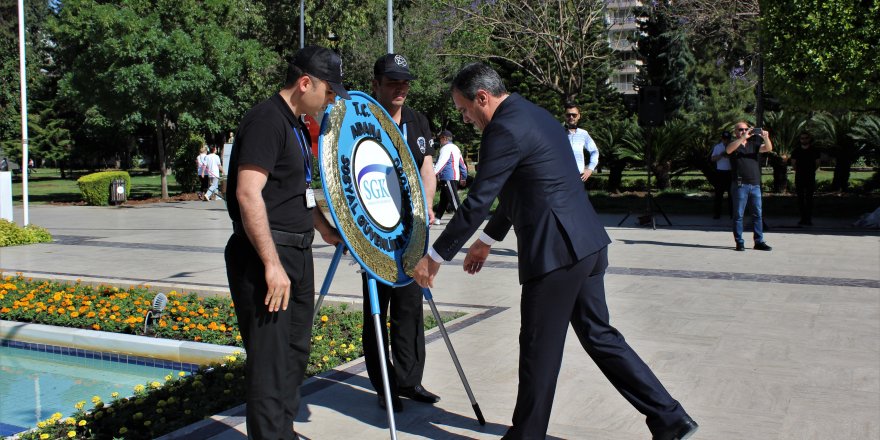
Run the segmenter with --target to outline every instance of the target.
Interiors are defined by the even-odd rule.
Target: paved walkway
[[[632,218],[618,228],[619,215],[602,215],[613,241],[606,284],[613,323],[702,427],[695,439],[880,439],[880,255],[880,240],[876,232],[851,229],[848,221],[817,219],[813,229],[794,228],[795,219],[769,218],[766,238],[773,252],[734,252],[729,222],[696,217],[670,216],[674,226],[661,226],[656,230],[636,227]],[[31,206],[30,222],[49,228],[56,239],[55,243],[0,249],[0,270],[39,276],[137,284],[223,294],[227,291],[222,251],[231,228],[222,202],[178,202],[128,207]],[[519,297],[514,235],[495,245],[487,266],[476,277],[465,274],[455,262],[442,267],[433,293],[440,308],[470,313],[450,325],[451,338],[488,425],[479,426],[443,342],[436,332],[429,335],[424,386],[443,397],[435,407],[404,400],[405,409],[396,419],[399,438],[490,439],[501,437],[511,417],[515,396]],[[648,439],[644,420],[608,383],[570,333],[549,430],[552,439]],[[296,422],[296,430],[311,439],[389,438],[384,412],[378,408],[360,359],[321,377],[309,379],[303,389],[304,402]],[[170,436],[191,439],[245,439],[242,407]],[[331,286],[332,300],[360,302],[360,279],[352,267],[342,264]],[[333,249],[319,244],[315,250],[317,283],[323,280]]]

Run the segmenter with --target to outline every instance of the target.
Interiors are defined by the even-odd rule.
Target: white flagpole
[[[26,84],[25,34],[24,21],[24,7],[23,0],[18,0],[19,36],[20,78],[22,146],[22,188],[23,210],[23,225],[27,226],[29,224],[28,205],[28,164],[29,160],[28,153],[27,107]]]
[[[392,6],[393,0],[387,0],[387,53],[394,53],[393,34],[393,8]]]

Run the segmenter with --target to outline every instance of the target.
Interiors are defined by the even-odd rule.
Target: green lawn
[[[68,172],[68,178],[62,180],[59,169],[41,168],[29,174],[28,185],[29,203],[38,204],[52,202],[77,202],[82,200],[76,181],[77,178],[88,173],[87,171],[75,171],[72,175]],[[161,188],[160,175],[143,170],[129,170],[131,177],[130,199],[143,199],[153,197],[161,196]],[[19,174],[13,178],[13,202],[22,202],[22,185]],[[168,175],[169,194],[176,194],[180,192],[173,175]]]
[[[689,172],[674,178],[680,182],[694,182],[674,184],[672,189],[655,193],[655,198],[663,210],[670,214],[683,214],[710,215],[712,211],[712,197],[704,178],[699,172]],[[845,218],[857,217],[880,206],[880,194],[865,195],[861,194],[839,194],[825,191],[833,175],[831,170],[820,170],[817,176],[819,187],[815,201],[815,215]],[[72,177],[62,180],[58,169],[38,169],[36,173],[31,173],[29,181],[29,202],[36,204],[55,202],[76,202],[82,200],[75,180],[88,171],[75,172]],[[600,190],[589,190],[592,203],[600,213],[637,213],[645,211],[644,192],[612,195]],[[159,174],[140,170],[131,170],[132,186],[129,199],[140,199],[161,195]],[[794,194],[764,194],[764,211],[766,216],[796,216],[798,212]],[[645,179],[644,171],[633,170],[624,172],[623,187],[632,187],[636,181]],[[870,179],[873,173],[860,171],[852,173],[850,181],[852,186],[861,187],[863,181]],[[16,202],[21,202],[21,181],[13,181],[13,197]],[[168,177],[169,185],[169,194],[174,195],[180,192],[172,174]],[[609,176],[605,173],[594,174],[597,182]],[[765,172],[764,179],[765,185],[772,181],[772,177]],[[434,202],[439,201],[439,191]],[[793,175],[789,175],[789,180],[793,182]],[[467,193],[463,190],[462,197]]]

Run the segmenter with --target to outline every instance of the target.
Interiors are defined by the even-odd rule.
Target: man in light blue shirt
[[[597,147],[595,143],[587,131],[578,127],[580,116],[578,107],[572,103],[567,103],[565,109],[565,124],[568,138],[572,148],[578,172],[581,176],[581,181],[586,182],[592,174],[598,164],[599,154]],[[585,151],[589,156],[589,162],[585,164]]]

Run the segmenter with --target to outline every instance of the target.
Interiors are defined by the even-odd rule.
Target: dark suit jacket
[[[435,251],[446,260],[451,260],[486,217],[495,198],[499,197],[500,205],[483,231],[493,239],[502,240],[513,225],[517,238],[520,283],[576,262],[608,245],[610,240],[588,199],[579,175],[571,169],[572,152],[567,136],[550,113],[517,94],[512,94],[499,105],[482,135],[479,168],[468,196],[434,244]]]

